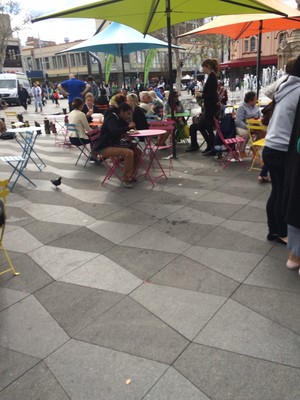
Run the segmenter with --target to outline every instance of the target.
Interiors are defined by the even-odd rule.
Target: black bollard
[[[46,117],[44,120],[44,124],[45,134],[51,134],[50,127],[50,122]]]
[[[63,114],[67,115],[65,114],[67,114],[67,109],[66,108],[62,108]]]

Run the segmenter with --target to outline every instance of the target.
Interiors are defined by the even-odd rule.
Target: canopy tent
[[[186,21],[218,15],[227,15],[249,13],[277,13],[281,15],[285,15],[285,4],[279,0],[170,0],[143,0],[138,2],[135,0],[98,0],[98,1],[70,9],[35,18],[32,22],[36,22],[51,18],[87,18],[107,20],[123,23],[136,29],[145,34],[163,28],[167,27],[167,34],[169,54],[170,94],[172,100],[173,97],[172,59],[171,36],[171,25],[177,24]],[[174,140],[173,147],[173,156],[176,157],[176,145]],[[174,106],[171,100],[171,114],[174,119]]]
[[[182,80],[190,80],[193,78],[189,75],[187,74],[180,79]]]
[[[287,17],[280,16],[273,14],[240,15],[224,16],[219,17],[208,23],[198,28],[178,36],[182,37],[195,34],[221,34],[229,37],[235,40],[255,35],[259,36],[258,45],[257,58],[256,63],[257,67],[256,71],[257,81],[257,95],[259,95],[259,81],[261,66],[261,49],[262,33],[265,33],[277,30],[286,30],[300,28],[300,11],[299,11],[288,6],[286,6],[286,11]],[[243,61],[247,62],[247,58]]]
[[[90,38],[74,46],[59,52],[59,53],[85,51],[101,52],[121,57],[122,64],[123,80],[125,87],[125,79],[124,56],[130,54],[131,52],[153,48],[167,48],[169,44],[149,35],[144,35],[138,31],[125,25],[113,22],[102,31]],[[172,45],[172,48],[176,48],[180,49],[180,47]]]

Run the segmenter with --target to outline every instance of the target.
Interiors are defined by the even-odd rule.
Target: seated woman
[[[141,107],[139,107],[138,97],[135,93],[131,93],[127,95],[127,102],[130,106],[132,110],[133,114],[132,113],[133,122],[135,123],[136,127],[137,130],[141,130],[148,129],[149,127],[146,117],[145,112]]]
[[[70,133],[69,139],[71,143],[76,146],[81,146],[82,144],[86,144],[90,143],[90,139],[85,133],[91,130],[86,117],[82,111],[84,106],[83,100],[77,97],[72,100],[72,110],[68,116],[68,120],[70,124],[76,124],[77,133],[72,131]]]
[[[121,157],[124,161],[123,187],[128,188],[133,188],[135,180],[135,175],[141,156],[141,150],[135,146],[130,147],[122,147],[121,139],[127,136],[127,132],[131,129],[135,128],[136,124],[132,120],[132,110],[129,104],[123,103],[118,107],[109,109],[106,113],[101,130],[101,134],[96,149],[103,157]]]
[[[251,91],[245,94],[244,101],[239,107],[236,114],[236,128],[237,134],[245,139],[245,142],[242,143],[240,147],[240,153],[241,157],[246,157],[245,149],[247,144],[249,140],[249,136],[247,126],[246,120],[253,118],[260,118],[261,114],[260,110],[256,103],[257,103],[257,96],[255,92]]]
[[[94,97],[92,93],[91,92],[87,92],[85,96],[85,102],[83,106],[82,112],[86,115],[87,120],[90,124],[92,121],[92,114],[99,113],[100,113],[100,111],[96,105],[94,105]]]

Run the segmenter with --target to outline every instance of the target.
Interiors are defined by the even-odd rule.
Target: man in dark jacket
[[[26,88],[22,87],[24,86],[20,84],[19,87],[18,91],[18,95],[20,103],[24,108],[26,111],[27,109],[27,101],[29,97],[29,95],[26,89]]]
[[[106,158],[113,157],[121,158],[124,160],[123,175],[123,187],[128,188],[133,188],[135,180],[135,175],[141,156],[141,150],[136,147],[131,145],[130,142],[122,143],[121,139],[126,137],[128,131],[135,128],[135,123],[131,122],[132,118],[132,110],[129,104],[125,103],[117,107],[111,107],[105,114],[104,122],[101,128],[101,134],[97,146],[96,151],[100,152],[102,156]]]

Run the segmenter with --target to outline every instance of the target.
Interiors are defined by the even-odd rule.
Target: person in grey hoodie
[[[286,82],[282,83],[274,95],[275,107],[273,114],[269,123],[263,153],[263,160],[270,173],[271,178],[272,188],[266,207],[269,232],[267,236],[267,240],[275,240],[282,244],[287,244],[287,225],[284,218],[285,211],[283,208],[283,201],[284,179],[288,148],[297,106],[300,95],[300,57],[299,55]]]

